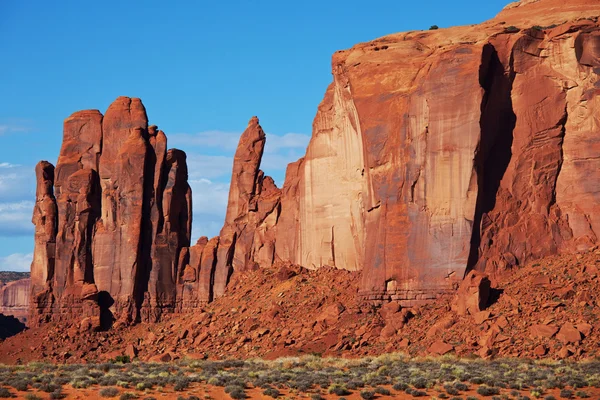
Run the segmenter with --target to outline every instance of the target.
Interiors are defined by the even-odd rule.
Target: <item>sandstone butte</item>
[[[394,300],[404,306],[417,305],[457,289],[467,272],[474,270],[462,292],[472,297],[456,303],[459,310],[477,312],[483,296],[471,282],[492,282],[515,267],[545,256],[587,251],[598,245],[600,230],[600,34],[600,3],[594,0],[536,0],[511,3],[495,18],[479,25],[393,34],[332,55],[332,80],[314,118],[312,137],[304,157],[288,166],[282,190],[259,169],[266,138],[257,118],[251,119],[236,149],[226,220],[219,236],[190,246],[191,198],[184,152],[167,149],[166,134],[149,124],[142,101],[121,96],[105,112],[79,111],[65,120],[63,143],[56,168],[44,160],[37,165],[37,198],[33,219],[36,229],[34,258],[31,274],[31,325],[49,321],[69,321],[87,328],[158,320],[165,314],[190,311],[224,294],[233,274],[278,263],[297,264],[313,270],[326,266],[362,272],[359,295],[369,301]]]

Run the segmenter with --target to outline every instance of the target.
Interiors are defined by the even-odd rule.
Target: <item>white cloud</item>
[[[211,237],[217,235],[223,225],[225,215],[228,201],[229,189],[229,183],[225,183],[213,182],[204,178],[190,180],[189,183],[192,189],[193,203],[193,213],[192,244],[201,236],[206,236]]]
[[[281,136],[270,134],[272,135],[267,134],[267,138],[266,142],[265,151],[267,153],[275,153],[285,149],[300,149],[304,152],[307,147],[310,140],[310,136],[305,134],[291,133],[286,133],[285,135]]]
[[[29,128],[21,124],[15,124],[7,123],[9,124],[4,123],[6,124],[0,124],[0,136],[8,133],[25,132],[29,131]]]
[[[191,147],[189,146],[197,147],[219,149],[225,152],[235,153],[241,134],[237,133],[214,130],[201,132],[195,134],[181,133],[168,135],[169,146],[175,146],[184,149]],[[266,133],[266,141],[265,152],[270,153],[275,153],[285,149],[306,149],[310,139],[310,135],[295,133],[287,133],[282,136]]]
[[[189,174],[189,178],[192,180],[222,178],[229,180],[232,172],[233,158],[232,156],[220,156],[200,154],[195,154],[187,153],[187,162]]]
[[[1,161],[0,166],[0,202],[16,201],[24,199],[33,199],[35,196],[35,187],[36,183],[35,172],[35,167],[31,166],[24,166]]]
[[[32,235],[34,231],[33,223],[31,223],[32,213],[34,205],[34,201],[23,200],[18,202],[0,203],[0,236],[9,236]]]
[[[184,133],[170,134],[168,136],[168,143],[170,147],[173,146],[184,149],[193,146],[198,146],[212,148],[217,148],[228,151],[235,151],[240,137],[240,133],[213,130],[211,131],[206,131],[193,134]]]
[[[3,162],[1,163],[0,164],[0,168],[13,168],[21,166],[18,164],[12,164],[7,162]]]
[[[24,254],[22,253],[15,253],[4,257],[0,257],[0,271],[14,271],[25,272],[30,271],[30,268],[33,257],[33,253]]]

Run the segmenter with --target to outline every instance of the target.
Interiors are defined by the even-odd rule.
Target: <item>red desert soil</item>
[[[22,363],[34,360],[73,363],[107,360],[123,354],[136,355],[140,360],[168,361],[184,357],[217,359],[258,357],[267,358],[314,353],[333,356],[356,357],[393,352],[404,352],[414,356],[453,353],[459,356],[500,356],[580,360],[598,356],[600,337],[599,303],[600,283],[599,279],[600,249],[584,254],[550,257],[516,269],[503,280],[493,283],[492,304],[486,309],[473,315],[460,316],[451,309],[454,296],[448,295],[431,304],[404,310],[393,302],[381,307],[359,301],[356,295],[361,273],[327,268],[313,271],[291,266],[256,270],[237,275],[224,296],[195,313],[178,316],[156,324],[139,324],[129,327],[115,327],[105,332],[84,332],[77,325],[62,327],[51,324],[27,330],[0,343],[0,361],[4,363]]]
[[[180,396],[187,396],[194,395],[202,399],[208,398],[215,399],[230,399],[231,397],[225,393],[224,388],[200,384],[191,385],[189,389],[183,392],[175,392],[170,388],[166,388],[162,391],[154,391],[144,392],[128,389],[120,389],[120,394],[125,393],[134,393],[142,398],[148,397],[152,397],[164,399],[174,399]],[[62,391],[66,396],[67,399],[106,399],[99,395],[99,388],[95,387],[84,389],[75,389],[69,386],[65,386]],[[377,395],[376,399],[414,399],[415,397],[406,393],[394,391],[390,386],[383,386],[391,391],[391,395]],[[257,388],[252,388],[245,391],[247,399],[273,399],[272,397],[263,395],[261,389]],[[472,390],[460,393],[463,398],[470,396],[477,398],[483,398],[476,392],[478,385],[473,385]],[[591,398],[600,398],[600,388],[586,388],[585,391]],[[560,396],[560,389],[553,389],[544,391],[544,396],[553,396],[558,399]],[[358,400],[362,399],[360,391],[356,391],[351,394],[342,397],[351,400],[355,399]],[[337,395],[324,393],[320,396],[327,400],[340,399]],[[29,391],[44,399],[49,399],[49,394],[37,391]],[[439,394],[437,391],[430,389],[423,389],[429,396],[435,396]],[[281,398],[292,395],[288,390],[281,389]],[[17,399],[25,399],[24,395],[13,390],[13,394],[15,394]],[[499,395],[507,395],[512,391],[508,389],[502,389]],[[522,396],[526,396],[530,395],[530,391],[518,391]],[[310,394],[305,394],[297,396],[300,398],[310,398]]]

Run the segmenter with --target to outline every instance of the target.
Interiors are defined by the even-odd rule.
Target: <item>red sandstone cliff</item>
[[[336,53],[332,61],[333,83],[329,86],[313,123],[313,135],[305,157],[289,167],[283,191],[275,248],[278,257],[313,269],[327,264],[350,270],[363,269],[361,294],[371,299],[399,299],[405,304],[435,298],[439,293],[454,289],[469,267],[495,274],[538,257],[589,249],[598,244],[600,200],[600,123],[597,118],[600,59],[600,28],[597,23],[600,7],[596,1],[580,0],[565,4],[550,0],[512,4],[491,21],[476,26],[395,34]]]
[[[363,270],[360,295],[371,300],[397,300],[406,305],[419,303],[456,289],[469,269],[477,269],[495,276],[530,260],[554,254],[588,250],[598,245],[600,228],[600,123],[596,115],[600,82],[600,4],[590,0],[539,0],[511,4],[493,20],[474,26],[394,34],[335,53],[332,62],[333,82],[328,87],[313,124],[313,135],[304,158],[289,165],[282,190],[259,169],[266,138],[257,118],[252,118],[236,150],[225,225],[217,238],[202,238],[190,248],[191,200],[184,152],[166,150],[166,136],[148,123],[144,107],[138,99],[118,98],[103,117],[97,110],[76,113],[65,121],[64,140],[56,170],[47,161],[37,165],[37,199],[33,219],[36,226],[36,247],[32,269],[34,320],[109,316],[126,323],[135,320],[157,321],[163,313],[191,310],[223,294],[234,273],[279,262],[297,264],[314,269],[327,265],[349,270]]]
[[[178,259],[181,248],[189,246],[191,222],[191,191],[188,185],[185,154],[178,150],[166,150],[166,136],[154,127],[149,128],[145,109],[139,99],[119,97],[109,108],[104,116],[97,110],[79,111],[65,120],[63,142],[56,168],[44,160],[36,166],[37,190],[33,221],[36,227],[34,259],[31,272],[32,286],[31,323],[35,325],[48,320],[83,321],[86,326],[112,325],[113,319],[125,323],[137,320],[157,320],[163,312],[173,312],[176,307],[176,289]]]

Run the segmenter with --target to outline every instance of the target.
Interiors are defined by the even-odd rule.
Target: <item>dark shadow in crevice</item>
[[[0,339],[5,339],[12,336],[16,335],[26,329],[26,325],[18,319],[11,315],[0,314]]]
[[[114,316],[110,309],[114,304],[114,300],[111,296],[107,291],[100,291],[98,294],[98,303],[100,310],[100,329],[103,331],[109,330],[112,326],[114,321]]]
[[[504,289],[495,288],[491,288],[489,296],[486,307],[487,308],[491,306],[497,302],[500,298],[504,291]]]
[[[480,142],[476,152],[474,161],[478,184],[478,190],[468,262],[465,275],[476,266],[479,256],[479,249],[481,242],[481,222],[483,215],[494,209],[498,190],[512,156],[511,150],[516,119],[512,105],[511,94],[514,77],[511,60],[510,70],[506,71],[494,46],[488,43],[483,49],[479,75],[480,84],[484,91],[481,107],[480,130]]]

